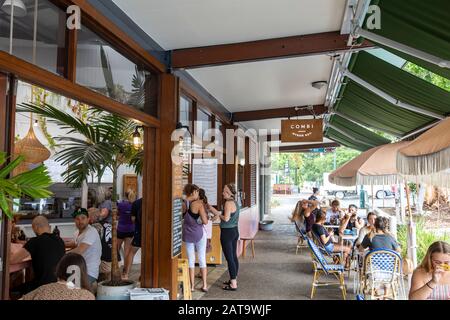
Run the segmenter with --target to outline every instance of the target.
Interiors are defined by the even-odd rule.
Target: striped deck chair
[[[298,240],[296,248],[296,256],[298,253],[299,248],[300,249],[302,253],[302,248],[308,246],[303,243],[306,243],[307,239],[306,231],[300,226],[298,221],[294,221],[295,226],[298,234]]]
[[[345,284],[344,275],[345,271],[343,266],[339,264],[329,264],[325,259],[321,251],[313,241],[309,238],[307,238],[307,242],[311,252],[312,259],[314,271],[312,286],[311,295],[311,299],[313,299],[316,291],[316,287],[323,286],[338,285],[341,289],[344,301],[346,298],[346,288]],[[319,280],[322,275],[331,275],[336,277],[337,281],[321,282]]]

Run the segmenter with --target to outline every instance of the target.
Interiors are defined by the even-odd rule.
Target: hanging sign
[[[306,120],[282,120],[281,133],[281,142],[323,142],[323,119],[308,119]]]

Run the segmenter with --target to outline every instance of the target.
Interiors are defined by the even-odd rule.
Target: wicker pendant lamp
[[[29,170],[31,165],[35,164],[39,164],[50,158],[51,153],[37,138],[33,128],[33,118],[31,115],[30,120],[30,127],[28,132],[26,136],[15,144],[15,154],[24,156],[25,158],[24,162],[14,171],[15,175],[22,173]]]

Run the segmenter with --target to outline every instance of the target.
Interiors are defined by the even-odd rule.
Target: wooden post
[[[410,192],[409,187],[407,181],[405,181],[407,204],[407,206],[409,215],[408,234],[408,244],[409,246],[408,251],[410,255],[410,257],[413,263],[414,268],[416,268],[417,264],[417,260],[416,239],[416,231],[413,219],[411,207],[410,202]]]
[[[158,190],[159,186],[159,162],[160,158],[159,139],[159,130],[154,128],[144,127],[144,156],[142,192],[143,194],[142,220],[142,235],[141,270],[141,286],[147,288],[154,287],[158,287],[158,247],[159,203],[159,194]]]
[[[17,80],[13,77],[9,77],[2,73],[0,73],[0,151],[7,152],[7,154],[12,154],[14,146],[15,120],[15,91]],[[10,252],[11,230],[11,221],[0,211],[1,216],[0,229],[0,256],[1,260],[0,271],[0,300],[9,300],[9,260]]]
[[[177,257],[172,258],[172,157],[171,157],[174,144],[171,140],[172,133],[176,128],[177,120],[179,95],[178,78],[169,74],[162,74],[160,84],[160,117],[161,125],[159,131],[160,148],[159,173],[161,177],[158,190],[159,200],[159,212],[155,213],[159,216],[157,243],[158,241],[158,286],[170,290],[170,298],[174,301],[177,297],[177,271],[178,265]]]

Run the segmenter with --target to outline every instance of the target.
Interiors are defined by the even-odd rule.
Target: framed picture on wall
[[[123,195],[121,196],[125,197],[125,193],[130,190],[134,191],[134,192],[137,196],[138,192],[138,176],[134,174],[126,174],[124,175],[123,176]]]

